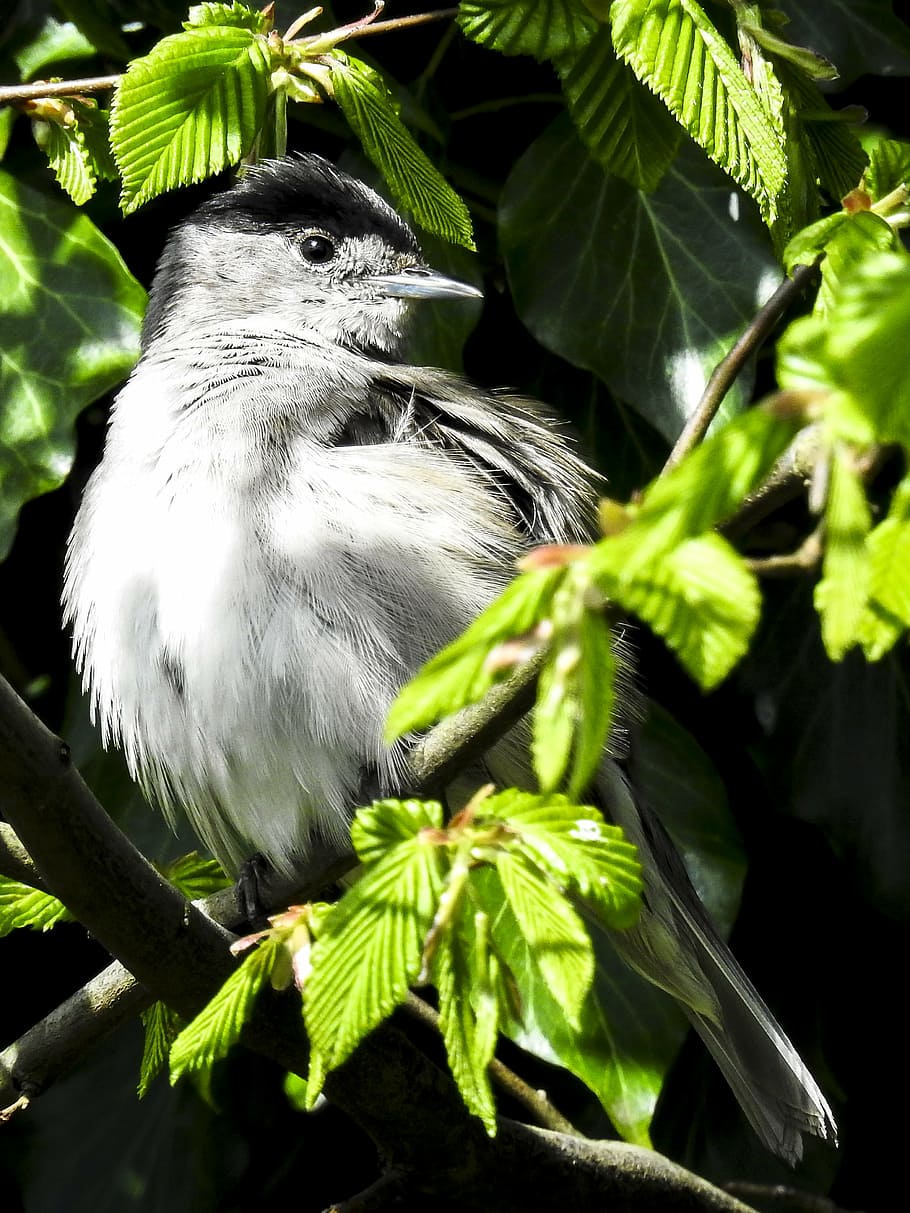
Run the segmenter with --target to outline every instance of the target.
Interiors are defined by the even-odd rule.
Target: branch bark
[[[51,1052],[61,1064],[61,1037],[71,1061],[92,1035],[80,1005],[103,993],[112,1018],[134,1014],[150,998],[161,998],[186,1016],[197,1013],[236,964],[228,949],[229,933],[165,882],[112,823],[70,763],[67,747],[41,724],[7,684],[0,679],[0,785],[4,790],[3,809],[33,859],[42,880],[124,966],[141,977],[141,987],[115,966],[84,990],[4,1055],[5,1073],[0,1071],[0,1093],[11,1103],[37,1093],[58,1072],[45,1064]],[[515,1208],[517,1202],[539,1210],[600,1207],[611,1198],[625,1208],[748,1213],[748,1206],[656,1154],[610,1142],[590,1142],[501,1119],[499,1136],[493,1142],[465,1107],[451,1079],[387,1024],[372,1034],[326,1082],[326,1094],[373,1137],[390,1177],[398,1175],[411,1197],[446,1199],[465,1209]],[[297,996],[265,993],[242,1039],[248,1046],[297,1073],[306,1073],[307,1054]],[[232,894],[219,895],[225,915],[237,912],[239,905]],[[423,769],[426,777],[442,768],[429,760]]]

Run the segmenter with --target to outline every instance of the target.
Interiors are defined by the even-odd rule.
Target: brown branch
[[[668,472],[702,441],[722,402],[748,359],[766,339],[785,310],[814,277],[817,267],[817,262],[811,266],[798,266],[790,277],[785,279],[758,312],[731,349],[717,365],[711,375],[699,403],[689,417],[664,466],[663,473]]]

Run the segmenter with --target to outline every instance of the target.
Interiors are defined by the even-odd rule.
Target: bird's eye
[[[327,236],[317,233],[313,233],[304,237],[300,243],[300,250],[304,259],[314,265],[324,265],[334,258],[336,251],[335,243]]]

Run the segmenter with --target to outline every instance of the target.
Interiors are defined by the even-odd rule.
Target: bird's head
[[[174,231],[164,252],[152,290],[144,331],[144,346],[175,325],[185,330],[239,321],[279,321],[283,329],[374,355],[396,355],[405,334],[410,299],[480,297],[476,288],[434,272],[426,265],[412,230],[376,192],[314,154],[264,162],[248,170],[236,185],[204,203]]]

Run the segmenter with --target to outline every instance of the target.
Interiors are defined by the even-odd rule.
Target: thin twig
[[[66,81],[44,82],[40,81],[28,84],[0,86],[0,104],[33,100],[56,96],[69,96],[99,92],[115,87],[120,79],[120,74],[92,77]]]
[[[500,1089],[521,1104],[539,1126],[553,1131],[580,1138],[585,1136],[552,1105],[543,1093],[538,1092],[497,1059],[493,1058],[488,1065],[490,1076]],[[440,1029],[438,1012],[417,995],[410,993],[405,1006],[409,1014],[438,1033]]]
[[[769,578],[781,578],[800,575],[817,567],[821,560],[824,550],[821,527],[812,532],[794,552],[762,558],[746,559],[747,567],[758,576]]]
[[[458,12],[457,6],[445,9],[391,19],[380,22],[374,22],[355,32],[354,37],[360,38],[425,24],[437,21],[454,18]]]
[[[702,441],[722,402],[749,357],[764,341],[788,306],[813,278],[817,267],[817,261],[812,266],[798,266],[792,276],[785,279],[758,312],[731,349],[716,366],[697,406],[688,419],[663,468],[663,473],[668,472]]]

